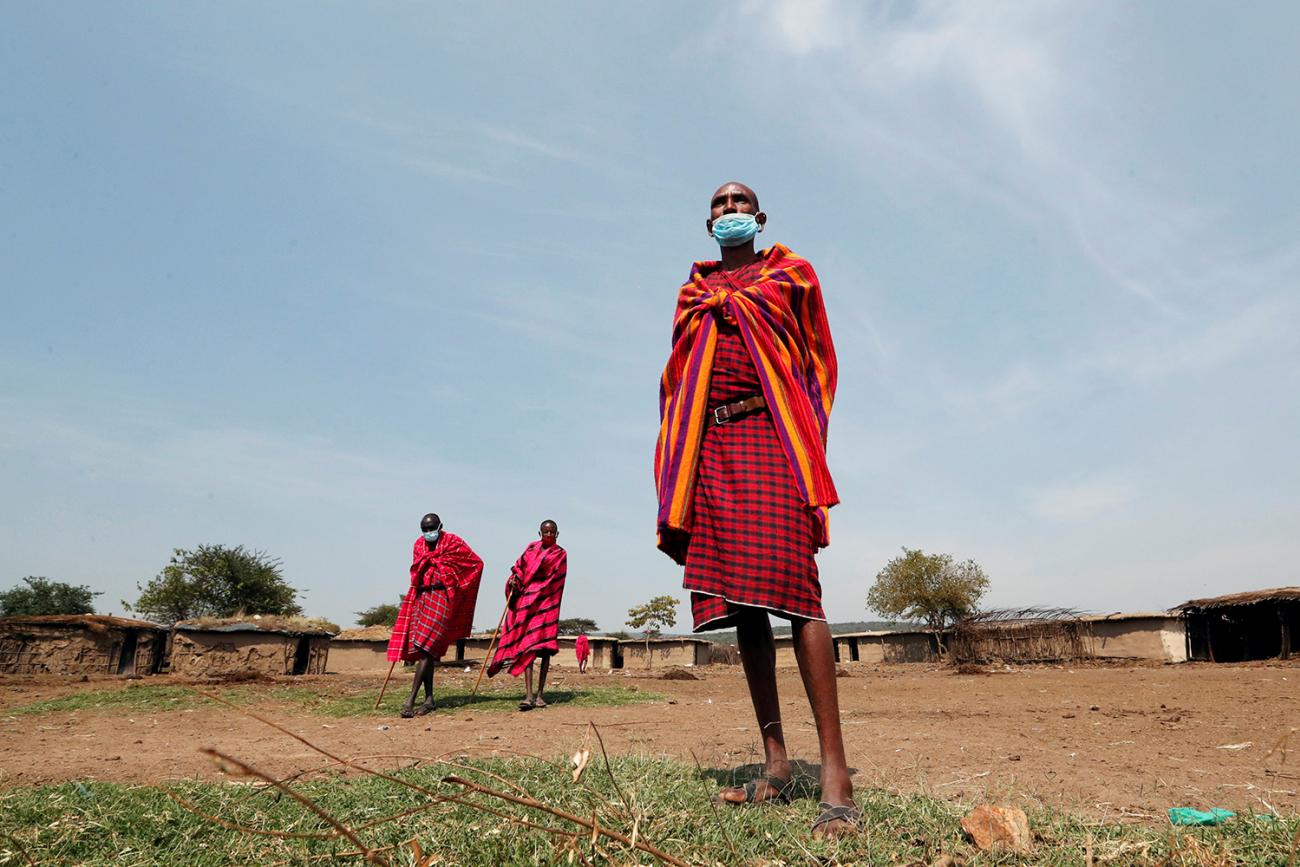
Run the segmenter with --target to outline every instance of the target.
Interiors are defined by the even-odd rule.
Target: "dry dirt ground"
[[[1048,805],[1105,819],[1159,820],[1168,806],[1182,805],[1293,813],[1300,804],[1300,663],[1273,664],[1006,668],[962,675],[945,666],[848,664],[838,680],[847,745],[857,784],[965,801],[980,797]],[[554,758],[584,746],[589,719],[599,726],[611,753],[640,753],[702,763],[703,768],[734,769],[758,759],[756,729],[741,671],[732,665],[694,669],[700,680],[664,680],[657,673],[561,674],[550,685],[557,690],[605,684],[631,686],[663,696],[653,703],[589,709],[557,705],[529,713],[476,711],[472,706],[409,721],[393,717],[326,718],[271,701],[252,707],[326,748],[350,756],[506,755],[517,752]],[[321,763],[305,746],[234,710],[209,706],[135,715],[113,709],[12,716],[7,709],[79,690],[125,688],[120,680],[0,679],[0,787],[77,779],[154,782],[183,777],[218,779],[219,771],[197,749],[211,745],[283,776]],[[817,760],[815,732],[796,670],[783,670],[779,681],[791,757],[814,764]],[[378,689],[382,676],[329,675],[292,679],[293,684],[340,695]],[[441,670],[441,686],[467,689],[473,674]],[[372,761],[392,766],[411,760],[390,757]]]

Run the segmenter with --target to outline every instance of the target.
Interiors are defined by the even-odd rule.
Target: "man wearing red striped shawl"
[[[558,650],[558,627],[561,601],[567,572],[567,553],[557,544],[558,530],[555,521],[547,520],[539,526],[539,539],[529,544],[512,569],[506,585],[507,613],[498,646],[487,672],[490,678],[507,665],[511,676],[525,675],[526,695],[518,707],[523,711],[547,706],[543,693],[551,658]],[[533,663],[540,657],[536,694],[533,688]]]
[[[410,571],[410,588],[400,608],[387,651],[388,661],[416,662],[414,681],[410,694],[401,711],[403,718],[426,714],[434,710],[433,680],[436,661],[442,657],[450,644],[469,635],[484,563],[462,538],[443,529],[441,519],[431,512],[421,519],[421,536],[415,540]],[[427,699],[417,710],[415,702],[422,685]]]
[[[697,262],[678,294],[671,353],[660,384],[661,425],[655,457],[660,548],[685,568],[684,587],[690,591],[695,632],[734,627],[765,753],[765,777],[721,790],[718,799],[731,804],[789,801],[791,770],[782,728],[775,673],[775,648],[769,613],[791,621],[798,663],[817,727],[821,757],[822,810],[812,828],[814,835],[840,835],[860,828],[861,816],[854,803],[841,730],[832,640],[823,610],[815,552],[828,544],[828,509],[839,501],[824,453],[828,421],[836,386],[837,363],[817,277],[810,263],[780,244],[756,251],[754,237],[768,221],[753,191],[741,183],[726,183],[713,194],[706,228],[721,247],[721,261]]]

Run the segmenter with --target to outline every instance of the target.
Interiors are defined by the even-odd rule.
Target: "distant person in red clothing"
[[[547,707],[543,694],[551,658],[558,650],[558,629],[560,608],[567,571],[567,552],[557,544],[558,528],[554,520],[545,520],[539,527],[539,539],[529,544],[512,569],[505,590],[508,610],[496,652],[486,673],[491,677],[507,665],[512,676],[525,675],[526,696],[518,705],[521,711]],[[533,688],[533,662],[541,658],[536,693]]]
[[[416,662],[414,680],[410,694],[401,711],[403,718],[426,714],[435,709],[433,690],[434,667],[450,644],[470,633],[484,563],[461,538],[444,530],[439,515],[429,513],[421,519],[421,536],[415,540],[410,575],[410,586],[401,606],[388,647],[387,656],[389,661]],[[421,686],[425,691],[426,701],[417,710],[415,702]]]
[[[590,653],[588,637],[584,634],[580,634],[575,641],[575,651],[578,663],[579,673],[585,673]]]
[[[839,501],[824,455],[828,421],[837,381],[837,363],[817,278],[811,264],[780,244],[756,251],[754,239],[768,221],[752,188],[733,182],[722,185],[712,196],[706,229],[720,246],[720,261],[697,262],[678,293],[671,354],[660,384],[661,429],[655,457],[660,548],[685,567],[684,586],[690,592],[695,631],[734,628],[765,752],[765,777],[722,790],[717,797],[731,804],[789,800],[792,772],[782,727],[775,672],[775,646],[769,614],[790,620],[798,663],[817,729],[821,758],[821,811],[811,827],[814,836],[836,836],[860,829],[842,737],[832,641],[821,602],[822,594],[814,554],[828,543],[827,510]]]

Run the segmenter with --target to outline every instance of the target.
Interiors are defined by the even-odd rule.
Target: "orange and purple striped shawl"
[[[828,424],[837,381],[837,362],[817,278],[811,263],[776,243],[759,254],[761,264],[752,282],[741,283],[717,262],[695,262],[688,280],[679,290],[671,353],[661,380],[660,397],[661,423],[655,457],[660,547],[673,554],[664,537],[675,531],[689,533],[694,483],[704,429],[717,332],[715,313],[736,323],[757,369],[771,416],[803,502],[816,511],[822,529],[819,545],[828,545],[827,512],[839,499],[824,456]]]

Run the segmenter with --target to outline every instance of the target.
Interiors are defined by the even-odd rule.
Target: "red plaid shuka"
[[[538,540],[530,543],[512,569],[510,581],[517,590],[509,607],[496,651],[487,672],[492,677],[505,665],[509,665],[509,674],[519,677],[540,653],[555,653],[558,649],[558,625],[561,601],[567,572],[567,553],[557,544],[546,547]]]
[[[479,586],[484,563],[458,535],[443,531],[432,549],[422,536],[415,541],[410,572],[410,588],[401,606],[387,650],[387,660],[413,662],[426,653],[435,659],[441,658],[451,643],[470,634]]]

